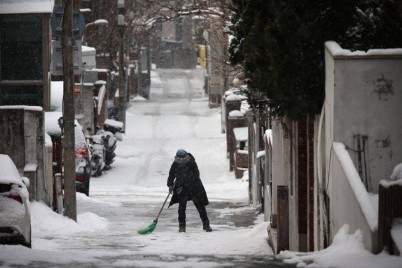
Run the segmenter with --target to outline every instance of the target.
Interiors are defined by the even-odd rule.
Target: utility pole
[[[64,199],[65,215],[76,222],[77,218],[76,199],[75,179],[76,181],[75,164],[75,141],[74,118],[75,117],[73,93],[74,87],[73,53],[73,47],[74,43],[73,34],[73,0],[65,0],[64,3],[63,30],[62,42],[63,52],[63,71],[64,75],[63,82],[64,80],[63,95],[63,126],[64,130],[63,145],[64,153],[63,151],[64,173]]]
[[[125,0],[118,0],[118,7],[119,11],[118,20],[119,42],[119,97],[120,101],[119,114],[119,121],[123,122],[124,126],[123,125],[123,130],[127,129],[126,128],[126,120],[127,98],[127,90],[125,81],[124,64],[124,43],[125,21],[124,15],[125,11]]]

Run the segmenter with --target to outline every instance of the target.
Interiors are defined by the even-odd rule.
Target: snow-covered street
[[[36,202],[32,204],[33,238],[33,249],[29,250],[20,246],[1,246],[0,263],[3,267],[19,265],[33,267],[75,266],[84,267],[218,267],[226,266],[255,267],[270,263],[275,267],[285,265],[273,260],[273,252],[268,244],[267,224],[255,208],[248,206],[248,182],[235,179],[233,173],[229,173],[225,137],[220,130],[220,109],[208,109],[208,101],[203,92],[203,71],[199,69],[192,71],[167,70],[153,73],[150,100],[138,98],[131,100],[127,115],[127,127],[123,142],[118,144],[116,160],[111,169],[99,177],[91,177],[90,197],[77,193],[78,223],[74,222],[53,212],[42,204]],[[187,233],[178,233],[177,204],[169,208],[166,206],[153,233],[146,235],[141,235],[136,232],[152,223],[168,193],[166,179],[176,151],[181,148],[185,149],[195,156],[207,194],[211,203],[207,208],[213,232],[208,234],[202,230],[202,223],[192,201],[187,204]]]

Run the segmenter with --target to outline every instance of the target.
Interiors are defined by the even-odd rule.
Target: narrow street
[[[126,134],[123,141],[118,144],[116,160],[111,169],[101,176],[91,178],[90,197],[77,193],[78,224],[85,225],[88,231],[69,234],[60,230],[52,236],[41,234],[40,229],[48,227],[33,215],[37,230],[33,229],[33,251],[49,254],[54,251],[54,262],[35,260],[10,267],[60,267],[290,267],[274,259],[273,253],[267,242],[267,226],[257,209],[248,206],[247,181],[236,180],[229,169],[226,153],[225,135],[220,132],[220,116],[219,109],[209,109],[207,99],[203,90],[203,71],[198,69],[193,71],[166,70],[153,73],[152,78],[153,83],[149,100],[136,99],[131,101],[128,109]],[[201,221],[193,203],[189,202],[187,208],[187,233],[178,233],[177,204],[169,208],[166,206],[153,233],[141,236],[137,231],[151,224],[155,218],[168,192],[166,184],[168,173],[176,151],[179,147],[185,149],[195,156],[210,202],[207,209],[213,233],[203,232]],[[70,257],[69,261],[60,261],[61,252]]]

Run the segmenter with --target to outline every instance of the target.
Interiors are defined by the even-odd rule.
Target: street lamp
[[[86,36],[86,32],[88,27],[101,25],[107,25],[110,23],[105,19],[99,19],[97,20],[96,20],[85,25],[85,27],[83,37],[82,43],[86,45],[87,45],[86,42],[85,38]]]

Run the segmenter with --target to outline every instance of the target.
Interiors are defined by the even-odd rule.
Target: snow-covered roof
[[[0,171],[1,169],[0,176],[0,183],[4,183],[8,184],[11,183],[22,184],[22,180],[20,175],[15,165],[9,156],[4,154],[0,154]]]
[[[35,13],[39,14],[52,13],[54,5],[54,0],[0,0],[0,14],[30,14]]]
[[[85,55],[89,55],[96,54],[96,49],[93,47],[86,46],[82,46],[82,53]]]

